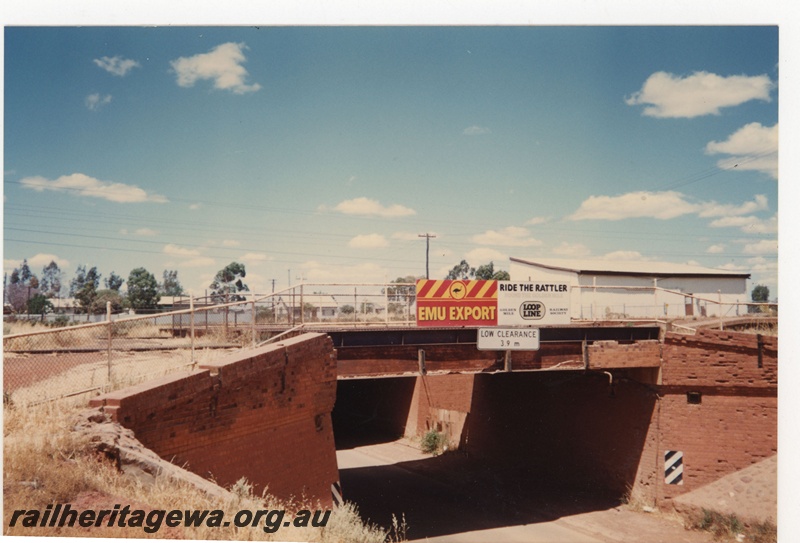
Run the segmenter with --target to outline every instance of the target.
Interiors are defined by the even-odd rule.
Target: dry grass
[[[160,351],[149,353],[113,352],[111,378],[109,382],[107,361],[83,364],[67,371],[37,382],[31,386],[14,390],[10,397],[14,404],[20,406],[31,405],[67,396],[82,390],[94,395],[134,385],[150,379],[178,372],[188,372],[198,366],[215,360],[229,351],[225,350],[195,350],[193,365],[191,349],[181,349],[170,351]]]
[[[734,514],[723,514],[712,510],[704,509],[688,516],[685,520],[686,526],[691,529],[711,532],[717,540],[725,539],[755,543],[777,543],[777,526],[770,521],[749,524],[742,521]]]
[[[78,413],[83,407],[78,401],[61,401],[23,409],[16,406],[4,406],[4,535],[158,538],[304,541],[381,543],[387,539],[400,540],[399,536],[362,522],[355,507],[350,504],[332,511],[325,527],[282,527],[273,533],[266,533],[261,526],[244,528],[230,527],[163,528],[156,533],[146,533],[140,528],[106,527],[80,528],[67,526],[60,528],[8,526],[13,510],[43,510],[49,505],[72,502],[75,508],[111,509],[114,504],[131,505],[131,509],[171,509],[222,510],[230,520],[238,510],[276,509],[292,511],[301,508],[315,510],[313,504],[292,505],[280,502],[268,496],[253,496],[246,481],[237,482],[228,498],[213,498],[190,484],[165,477],[157,477],[150,483],[119,472],[113,464],[96,453],[88,441],[70,430]],[[404,534],[405,527],[398,523],[398,530]],[[284,520],[292,520],[288,512]]]
[[[69,347],[90,346],[107,340],[107,332],[104,327],[97,326],[82,328],[64,328],[54,329],[41,325],[16,322],[14,323],[4,323],[4,336],[3,347],[4,351],[17,351],[56,350]],[[8,335],[25,334],[47,331],[50,333],[8,338]]]

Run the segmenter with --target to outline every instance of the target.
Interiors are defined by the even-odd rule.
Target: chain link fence
[[[177,371],[189,371],[232,350],[250,347],[305,329],[344,327],[398,327],[416,325],[415,283],[363,284],[312,284],[306,283],[270,295],[238,294],[235,301],[220,304],[220,299],[184,298],[173,305],[174,311],[149,315],[107,314],[104,321],[56,328],[24,321],[4,322],[3,355],[3,381],[4,401],[25,404],[84,394],[104,392]],[[673,323],[692,332],[693,322],[686,322],[691,310],[696,309],[699,316],[716,315],[722,324],[723,316],[777,316],[777,304],[731,303],[699,298],[659,288],[626,287],[574,287],[572,291],[572,321],[578,323],[585,321],[644,320]],[[625,292],[636,296],[613,296]],[[604,290],[612,297],[598,296]]]
[[[4,401],[19,404],[32,404],[66,397],[105,392],[178,371],[187,372],[232,350],[251,347],[303,327],[324,326],[412,325],[415,320],[415,285],[411,284],[303,284],[269,295],[242,293],[232,295],[228,304],[224,298],[182,298],[172,302],[175,311],[133,316],[126,313],[111,315],[110,308],[102,321],[90,322],[104,316],[79,314],[70,319],[63,315],[48,319],[18,317],[4,322],[3,345],[3,383]]]

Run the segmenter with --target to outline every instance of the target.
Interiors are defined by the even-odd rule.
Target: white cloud
[[[374,216],[389,218],[409,216],[417,214],[414,210],[398,204],[396,204],[386,207],[379,202],[365,197],[360,197],[353,199],[343,201],[336,205],[334,210],[349,215]],[[324,205],[320,209],[325,210]]]
[[[672,219],[680,216],[698,211],[698,206],[685,200],[683,194],[674,191],[656,192],[637,191],[617,196],[591,196],[582,203],[578,210],[566,218],[570,220],[619,220],[633,218],[654,218],[663,220]]]
[[[411,232],[396,232],[391,235],[392,239],[403,241],[417,241],[421,239],[420,234]],[[436,233],[431,233],[430,232],[431,236],[436,236]]]
[[[725,246],[721,244],[716,244],[708,247],[705,252],[711,254],[718,254],[724,252],[725,248]]]
[[[348,246],[352,248],[367,249],[387,247],[389,244],[385,237],[379,234],[373,233],[374,234],[359,235],[354,237],[348,242]]]
[[[772,217],[767,219],[754,221],[749,224],[742,226],[741,230],[746,233],[763,234],[777,234],[778,230],[778,218],[777,214]]]
[[[201,208],[202,206],[202,204],[198,203],[194,203],[189,205],[189,209],[192,210],[197,210]]]
[[[177,76],[177,84],[182,87],[192,87],[199,80],[213,80],[214,88],[222,90],[229,90],[236,94],[243,94],[257,91],[262,87],[256,83],[249,85],[245,83],[249,72],[241,65],[247,61],[242,51],[248,48],[244,43],[236,43],[230,42],[219,45],[207,53],[195,55],[190,57],[181,57],[170,62]]]
[[[768,198],[764,195],[756,195],[753,200],[739,205],[731,204],[721,204],[714,201],[691,203],[684,194],[675,191],[655,192],[638,191],[615,196],[591,196],[582,202],[578,210],[565,218],[569,220],[619,220],[635,218],[649,218],[667,220],[690,214],[696,214],[702,218],[723,217],[712,222],[711,226],[719,227],[726,226],[742,226],[757,219],[753,216],[747,220],[740,216],[768,209]]]
[[[112,95],[102,95],[98,93],[94,93],[87,96],[85,100],[85,104],[88,109],[92,111],[97,111],[112,101]]]
[[[222,241],[222,246],[227,247],[237,247],[241,245],[240,241],[234,240],[229,240],[227,239]]]
[[[308,261],[301,266],[302,274],[309,282],[328,283],[379,283],[386,282],[391,273],[388,269],[373,263],[362,263],[350,266],[339,266],[317,261]]]
[[[624,100],[629,105],[646,105],[643,111],[643,115],[661,118],[691,118],[710,114],[718,115],[722,107],[733,107],[752,100],[770,101],[770,92],[774,85],[767,75],[753,76],[740,75],[727,77],[701,71],[685,77],[663,72],[656,72],[649,76],[640,90]]]
[[[130,203],[149,202],[164,203],[168,201],[166,197],[158,194],[149,194],[144,190],[134,185],[104,181],[79,173],[63,176],[52,181],[40,176],[23,178],[20,182],[22,186],[39,192],[47,190],[59,192],[68,191],[79,196],[95,197],[118,203]]]
[[[180,261],[179,263],[173,265],[179,266],[183,268],[202,268],[215,266],[216,262],[215,258],[208,257],[204,257],[200,256],[195,258],[189,258],[189,259]],[[171,264],[166,267],[170,267],[174,264]],[[207,283],[210,284],[211,280]]]
[[[462,131],[462,134],[468,136],[476,136],[483,135],[491,133],[491,131],[489,128],[476,125],[473,125],[466,128]]]
[[[546,223],[550,220],[550,217],[534,217],[525,222],[525,225],[529,226],[533,226]]]
[[[742,232],[754,234],[768,234],[777,233],[778,229],[778,220],[777,215],[767,219],[763,219],[753,216],[740,216],[722,217],[711,222],[708,226],[719,228],[731,227],[740,228]]]
[[[715,202],[710,202],[703,204],[699,214],[700,217],[722,217],[739,216],[764,210],[768,208],[768,198],[764,195],[756,195],[753,201],[745,203],[739,206],[728,204],[718,204]]]
[[[747,259],[748,269],[754,273],[775,273],[776,275],[775,279],[771,281],[773,284],[777,284],[777,272],[779,268],[778,260],[773,258],[771,259],[764,258],[763,256],[758,256]]]
[[[777,240],[761,240],[754,243],[745,243],[742,253],[747,254],[756,255],[773,254],[777,254],[778,250],[778,244]]]
[[[643,256],[640,252],[636,251],[626,250],[620,250],[618,251],[610,252],[603,255],[602,259],[607,260],[634,261],[647,261],[652,258]]]
[[[587,246],[581,243],[573,243],[563,242],[558,246],[553,248],[552,252],[557,255],[575,257],[581,257],[590,255],[591,251]]]
[[[755,122],[743,126],[723,141],[711,141],[706,146],[705,153],[710,154],[724,154],[733,156],[719,160],[717,164],[721,169],[754,170],[766,173],[774,179],[778,179],[778,160],[779,132],[777,123],[771,127],[767,127]]]
[[[480,265],[487,264],[490,262],[494,262],[496,266],[500,263],[504,263],[508,258],[507,254],[491,248],[481,247],[483,248],[477,248],[465,254],[466,260],[476,267]],[[448,268],[445,273],[446,274],[450,268]]]
[[[477,244],[499,246],[522,247],[541,246],[542,242],[530,236],[530,232],[525,228],[513,226],[509,226],[498,231],[490,230],[472,237],[472,241]]]
[[[131,70],[135,67],[140,67],[140,63],[131,59],[125,59],[119,56],[109,57],[105,56],[98,59],[94,59],[93,62],[98,66],[110,73],[117,76],[124,77]]]
[[[244,262],[245,264],[258,262],[262,262],[268,260],[268,256],[266,254],[262,253],[249,252],[239,257],[239,261]]]
[[[69,267],[70,263],[68,260],[61,258],[56,255],[47,253],[39,253],[26,259],[31,272],[38,276],[40,276],[41,269],[50,264],[53,260],[61,269]],[[3,264],[5,270],[10,271],[21,266],[23,260],[4,259]]]
[[[201,252],[197,249],[191,249],[183,247],[173,244],[168,244],[162,249],[163,253],[169,255],[173,256],[190,257],[199,256]]]

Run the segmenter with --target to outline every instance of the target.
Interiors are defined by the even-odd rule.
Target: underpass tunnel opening
[[[530,485],[566,489],[622,499],[634,484],[647,442],[656,407],[657,397],[653,390],[622,371],[608,372],[575,372],[533,372],[476,376],[472,406],[466,431],[464,452],[491,464],[503,466]]]
[[[351,379],[338,380],[336,401],[332,414],[336,450],[377,443],[392,441],[403,437],[414,393],[416,377],[404,377]]]
[[[383,429],[391,428],[398,438],[402,433],[400,412],[407,414],[406,435],[416,419],[417,436],[441,427],[439,419],[466,411],[458,435],[453,436],[458,448],[437,456],[386,465],[339,470],[346,497],[358,505],[362,515],[382,525],[390,526],[392,515],[404,514],[413,531],[408,537],[423,538],[470,530],[541,522],[568,515],[618,506],[636,481],[641,466],[655,465],[657,452],[652,442],[651,423],[657,419],[657,396],[650,387],[637,380],[643,376],[626,370],[587,372],[582,370],[461,375],[456,374],[397,379],[339,381],[352,389],[341,396],[350,406],[356,397],[367,406],[381,406],[379,399],[402,395],[406,402],[417,387],[411,407],[404,402],[393,417],[383,417]],[[334,418],[334,431],[342,431],[342,412]]]

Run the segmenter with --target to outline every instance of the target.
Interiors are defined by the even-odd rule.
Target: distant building
[[[312,320],[326,320],[335,319],[339,314],[339,304],[333,296],[325,294],[304,294],[302,297],[298,294],[293,295],[284,295],[278,296],[275,300],[275,313],[277,318],[282,319],[286,318],[291,314],[296,320],[300,320],[301,302],[304,309],[305,318]]]
[[[548,282],[559,282],[582,288],[572,288],[571,303],[571,317],[575,319],[595,319],[610,318],[719,316],[721,311],[723,315],[730,316],[746,313],[746,308],[730,304],[749,302],[747,284],[750,274],[691,265],[648,261],[569,260],[541,258],[527,260],[511,257],[510,262],[510,276],[513,281]],[[639,287],[627,289],[608,287]]]

